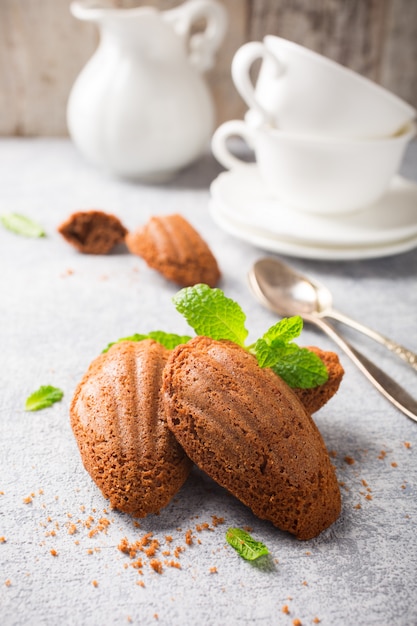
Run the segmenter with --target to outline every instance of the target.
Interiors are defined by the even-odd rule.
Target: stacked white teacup
[[[394,175],[398,172],[407,144],[415,134],[415,109],[395,95],[364,77],[341,65],[293,42],[269,34],[262,42],[251,42],[244,45],[235,54],[232,65],[232,77],[238,91],[249,107],[244,120],[231,120],[221,125],[212,137],[212,153],[226,169],[243,171],[250,165],[229,151],[228,138],[236,136],[241,137],[253,149],[260,177],[272,196],[299,211],[328,215],[354,212],[374,204],[384,195]],[[259,59],[261,64],[256,86],[251,80],[251,69]]]

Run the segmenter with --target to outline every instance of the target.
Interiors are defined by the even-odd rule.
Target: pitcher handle
[[[214,0],[189,0],[176,8],[165,12],[165,16],[169,21],[173,22],[176,32],[188,40],[189,56],[189,60],[199,71],[203,72],[212,68],[215,62],[215,55],[225,36],[228,24],[228,19],[226,10],[223,5]],[[200,20],[204,20],[206,24],[205,31],[192,34],[192,27]]]
[[[275,56],[268,50],[263,42],[254,41],[246,43],[237,50],[232,61],[231,72],[233,81],[237,90],[250,109],[253,109],[261,115],[262,122],[272,125],[274,125],[274,120],[266,109],[262,105],[257,98],[255,87],[252,81],[250,72],[255,61],[260,60],[264,61],[267,59],[271,62],[274,69],[274,75],[277,79],[284,72],[284,68]]]
[[[230,151],[227,145],[227,140],[234,136],[243,139],[249,146],[253,146],[255,131],[241,120],[230,120],[220,125],[214,133],[212,139],[211,146],[213,154],[218,161],[228,170],[244,169],[248,168],[252,169],[252,165],[236,156]]]

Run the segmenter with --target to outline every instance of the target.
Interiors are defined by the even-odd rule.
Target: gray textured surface
[[[294,618],[308,625],[317,617],[322,625],[408,625],[417,624],[417,530],[417,425],[390,406],[342,355],[346,376],[339,393],[315,418],[330,450],[337,452],[334,460],[342,486],[343,512],[337,523],[313,541],[302,543],[257,519],[244,507],[196,469],[176,499],[159,515],[142,520],[138,529],[131,517],[111,511],[82,466],[68,421],[68,407],[75,386],[90,362],[108,342],[122,336],[159,328],[179,333],[188,332],[186,324],[175,311],[170,299],[177,289],[145,266],[141,259],[121,252],[103,258],[77,254],[56,232],[56,226],[74,210],[96,207],[117,214],[128,228],[135,228],[153,214],[181,212],[209,242],[223,271],[222,288],[243,306],[253,339],[273,323],[275,318],[251,298],[246,285],[246,271],[263,252],[232,238],[215,227],[207,211],[208,185],[220,170],[209,156],[168,186],[152,188],[113,180],[84,164],[67,140],[36,140],[3,140],[0,144],[0,213],[13,211],[32,216],[44,225],[49,237],[32,241],[0,229],[0,538],[0,616],[1,625],[47,625],[160,624],[165,626],[263,624],[292,625]],[[325,282],[333,290],[336,307],[417,351],[417,252],[369,261],[334,263],[289,259],[294,266]],[[161,575],[153,572],[145,555],[142,576],[132,565],[132,560],[116,548],[124,536],[131,542],[151,531],[166,550],[165,535],[173,535],[172,547],[187,546],[178,558],[182,569],[166,567]],[[254,536],[268,545],[272,558],[257,565],[242,561],[224,542],[228,526],[250,526]],[[377,347],[348,330],[346,334],[416,395],[416,374]],[[66,392],[63,401],[44,411],[27,414],[23,409],[25,397],[42,384],[56,385]],[[413,143],[402,171],[417,180],[417,143]],[[334,348],[328,339],[306,327],[302,343]],[[185,531],[193,530],[194,545],[185,546]],[[224,517],[224,525],[212,527],[212,515]],[[197,526],[207,522],[211,529],[198,531]],[[100,518],[110,520],[106,533]]]

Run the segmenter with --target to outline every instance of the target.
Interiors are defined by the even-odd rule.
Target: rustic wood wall
[[[217,65],[207,76],[216,101],[219,122],[241,116],[244,111],[244,106],[233,86],[230,76],[230,65],[235,50],[246,41],[262,39],[265,34],[276,34],[296,41],[346,65],[390,89],[417,107],[417,0],[221,0],[228,10],[230,21],[229,33],[219,54]],[[65,109],[69,90],[78,73],[97,46],[97,32],[94,26],[79,22],[72,17],[69,11],[70,0],[0,0],[0,135],[66,135]],[[180,4],[179,0],[106,0],[124,6],[152,4],[164,9]]]

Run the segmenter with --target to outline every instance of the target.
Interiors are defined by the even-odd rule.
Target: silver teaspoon
[[[263,305],[282,316],[300,315],[305,321],[314,324],[332,338],[335,342],[350,358],[368,379],[389,401],[410,418],[417,421],[417,401],[413,398],[389,376],[348,343],[324,317],[317,305],[316,289],[309,280],[296,272],[286,265],[274,258],[265,258],[256,262],[248,274],[249,284],[253,293]]]

